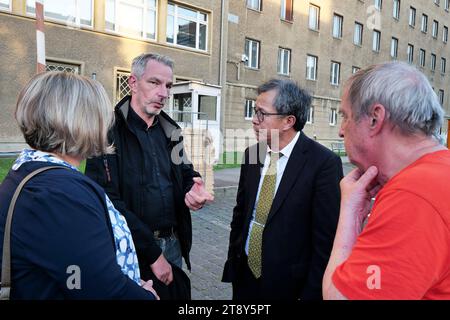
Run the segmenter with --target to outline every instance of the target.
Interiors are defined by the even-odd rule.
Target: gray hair
[[[147,65],[148,61],[152,60],[163,64],[173,69],[173,64],[174,66],[173,60],[166,56],[154,53],[145,53],[147,54],[142,54],[134,58],[132,62],[131,70],[131,74],[135,75],[137,79],[140,79],[144,73]]]
[[[274,106],[277,112],[280,113],[295,116],[296,120],[294,127],[295,131],[301,131],[303,128],[307,120],[307,112],[311,105],[311,97],[305,90],[301,88],[294,82],[290,80],[272,79],[258,87],[257,92],[259,94],[272,90],[277,90],[277,93],[274,99]]]
[[[389,121],[398,126],[403,133],[408,135],[413,133],[422,132],[429,136],[437,136],[439,128],[442,126],[444,112],[439,102],[437,97],[425,75],[416,68],[403,62],[390,62],[371,66],[354,74],[348,81],[348,97],[351,104],[355,120],[359,120],[363,116],[368,116],[371,108],[374,104],[379,103],[385,107]]]
[[[108,130],[112,125],[114,117],[111,103],[104,89],[100,83],[89,78],[70,73],[60,72],[45,72],[33,77],[20,92],[16,106],[15,115],[16,120],[24,136],[25,140],[32,148],[43,151],[85,158],[112,152],[112,147],[108,144],[107,137]]]

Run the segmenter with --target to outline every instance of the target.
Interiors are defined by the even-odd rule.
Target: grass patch
[[[219,158],[219,162],[215,165],[213,166],[213,170],[219,170],[229,168],[239,168],[241,165],[242,160],[243,152],[223,152]]]

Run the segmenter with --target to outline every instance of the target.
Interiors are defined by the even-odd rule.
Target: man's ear
[[[136,85],[137,79],[135,75],[131,74],[129,78],[128,79],[128,84],[130,88],[131,92],[133,92],[133,93],[137,90],[135,89]]]
[[[377,103],[372,106],[371,109],[369,117],[369,125],[371,133],[371,136],[378,134],[380,132],[384,125],[386,120],[386,111],[385,107],[381,104]]]
[[[296,117],[292,115],[290,115],[285,118],[286,120],[286,124],[285,128],[288,129],[293,128],[295,125],[296,121]]]

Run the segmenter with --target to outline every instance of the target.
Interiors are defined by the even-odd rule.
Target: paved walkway
[[[224,169],[214,172],[215,182],[215,199],[214,203],[208,204],[202,209],[192,214],[193,234],[193,243],[191,253],[192,272],[188,273],[191,279],[192,289],[192,299],[197,300],[226,300],[231,299],[231,284],[220,282],[222,273],[227,254],[231,219],[236,196],[238,182],[239,180],[240,168],[233,169]],[[344,175],[352,169],[352,165],[347,162],[343,159]]]

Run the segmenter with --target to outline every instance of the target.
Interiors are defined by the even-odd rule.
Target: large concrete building
[[[256,97],[256,86],[273,77],[294,79],[315,97],[304,132],[325,145],[338,140],[339,117],[337,113],[344,81],[356,70],[374,63],[392,60],[402,60],[418,66],[428,77],[448,115],[450,110],[450,80],[447,63],[450,58],[448,31],[450,25],[449,0],[196,0],[44,0],[46,22],[45,27],[47,68],[51,70],[66,70],[97,78],[103,85],[114,103],[129,91],[126,82],[132,58],[143,52],[155,52],[171,56],[175,61],[175,83],[167,110],[185,126],[194,128],[208,126],[214,140],[216,159],[220,152],[235,147],[224,134],[240,137],[248,132],[247,144],[252,142],[251,127],[252,108]],[[0,68],[0,151],[15,150],[24,142],[14,120],[13,113],[18,91],[36,71],[35,0],[0,0],[0,54],[2,61]]]

